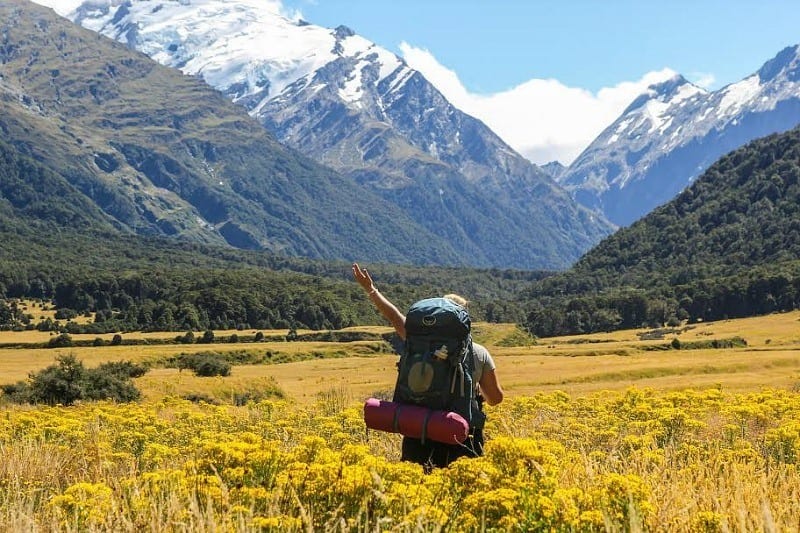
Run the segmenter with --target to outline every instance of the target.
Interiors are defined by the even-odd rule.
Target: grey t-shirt
[[[478,384],[483,375],[486,370],[494,370],[496,367],[494,362],[488,350],[483,346],[477,343],[473,342],[474,362],[475,364],[473,372],[473,383]]]

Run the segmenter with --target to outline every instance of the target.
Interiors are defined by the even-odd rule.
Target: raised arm
[[[374,284],[372,279],[366,268],[361,268],[357,263],[353,263],[352,268],[354,278],[367,293],[370,299],[384,318],[390,322],[401,339],[405,340],[406,336],[405,325],[405,315],[399,311],[395,305],[378,291]]]

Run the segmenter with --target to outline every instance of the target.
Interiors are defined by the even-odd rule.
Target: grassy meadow
[[[364,399],[393,389],[395,356],[386,352],[383,341],[166,344],[42,348],[24,345],[47,342],[48,332],[0,332],[0,350],[0,383],[13,383],[53,363],[58,355],[73,354],[88,367],[115,360],[147,362],[156,366],[135,382],[144,399],[136,404],[84,403],[72,407],[18,406],[0,400],[0,530],[19,531],[516,531],[800,531],[800,311],[755,318],[572,337],[530,339],[513,325],[476,323],[474,338],[492,351],[507,400],[489,410],[486,455],[425,476],[418,465],[399,463],[399,436],[366,430],[360,414]],[[206,378],[157,364],[177,354],[206,352],[272,354],[266,363],[234,366],[230,376]],[[182,333],[123,334],[123,338],[173,338]],[[257,400],[234,406],[233,398],[245,392]],[[214,332],[220,339],[254,332]],[[389,329],[375,326],[357,330],[383,334]],[[272,339],[288,332],[262,332]],[[199,403],[183,399],[192,397],[210,400]]]

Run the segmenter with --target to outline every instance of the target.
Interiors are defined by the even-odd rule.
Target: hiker
[[[503,392],[496,375],[494,361],[486,348],[472,341],[474,360],[472,364],[472,381],[475,385],[480,421],[470,431],[468,439],[462,444],[447,444],[429,440],[424,442],[420,439],[403,436],[401,460],[421,463],[428,471],[433,467],[443,467],[459,457],[466,456],[475,457],[483,454],[483,420],[485,416],[482,411],[482,405],[484,401],[490,405],[499,404],[503,399]],[[389,300],[379,292],[366,268],[362,268],[355,262],[352,267],[354,278],[367,293],[371,301],[382,315],[390,322],[401,339],[406,341],[406,316]],[[463,297],[453,294],[446,294],[443,298],[465,309],[468,302]]]

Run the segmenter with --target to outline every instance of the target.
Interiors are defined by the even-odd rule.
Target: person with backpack
[[[389,321],[405,344],[398,366],[399,373],[393,401],[428,405],[461,413],[469,421],[469,435],[463,443],[444,443],[429,439],[403,436],[401,460],[419,463],[428,471],[434,467],[444,467],[459,457],[475,457],[483,454],[483,427],[485,420],[482,404],[496,405],[502,401],[504,394],[497,377],[495,364],[488,350],[483,346],[472,341],[470,333],[470,321],[465,298],[455,294],[447,294],[440,298],[431,298],[415,303],[405,315],[387,298],[378,291],[367,269],[353,263],[352,270],[354,277],[383,317]],[[440,378],[431,368],[448,365],[430,365],[421,360],[415,362],[412,355],[428,351],[430,359],[441,357],[443,353],[454,354],[464,352],[462,358],[453,363],[452,377]],[[443,405],[435,405],[442,394],[434,390],[428,395],[437,397],[428,401],[424,394],[414,396],[414,390],[445,388]],[[445,327],[450,329],[438,330],[433,334],[434,344],[429,348],[432,332],[424,331],[427,323],[435,324],[437,316],[441,325],[434,327]],[[442,379],[444,385],[428,385]],[[417,385],[420,380],[425,382],[424,388]],[[465,387],[465,382],[468,388],[462,393],[459,389]]]

